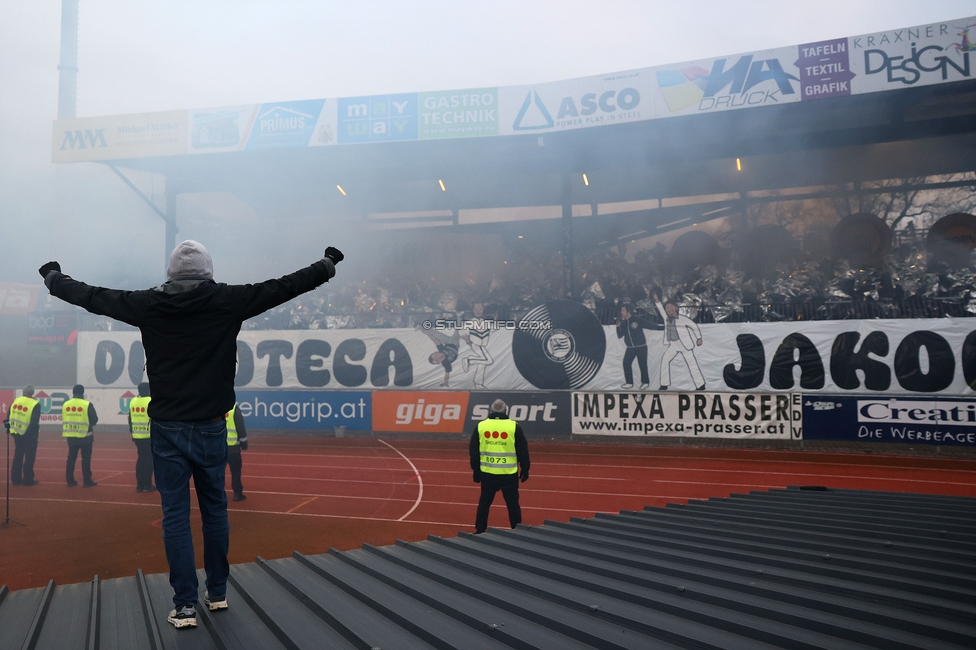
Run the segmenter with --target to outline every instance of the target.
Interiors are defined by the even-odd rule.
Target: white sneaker
[[[211,600],[208,593],[205,589],[203,601],[209,611],[223,610],[228,609],[228,604],[225,596],[223,598]]]
[[[633,388],[633,384],[631,383],[626,383],[621,386],[621,388],[625,389],[629,389]]]
[[[170,612],[167,619],[168,622],[178,629],[185,628],[193,628],[197,627],[196,611],[194,606],[190,605],[185,605],[177,609],[175,609]]]
[[[646,390],[649,386],[649,384],[647,383],[642,383],[639,388],[641,390]]]

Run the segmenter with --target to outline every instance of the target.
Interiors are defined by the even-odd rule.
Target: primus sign
[[[689,437],[802,439],[802,414],[800,396],[783,394],[670,393],[572,393],[572,434],[631,436],[674,436]]]

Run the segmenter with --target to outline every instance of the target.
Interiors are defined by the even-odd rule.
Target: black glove
[[[246,451],[248,446],[248,443],[246,439],[240,441],[239,444],[241,451]]]
[[[325,249],[324,253],[324,257],[328,258],[333,261],[334,264],[338,264],[340,262],[344,259],[343,253],[334,247],[330,246]]]
[[[473,475],[473,480],[476,484],[481,482],[481,474],[478,470],[474,470]]]
[[[46,279],[49,272],[53,270],[54,271],[61,272],[61,268],[58,262],[54,261],[50,261],[39,268],[39,273],[41,277]]]
[[[520,477],[520,481],[524,483],[528,480],[529,476],[529,470],[526,468],[521,470]]]

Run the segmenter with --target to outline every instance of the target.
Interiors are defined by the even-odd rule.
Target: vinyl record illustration
[[[976,216],[966,213],[954,213],[945,216],[935,222],[927,234],[926,243],[930,259],[940,261],[955,266],[968,266],[971,260],[971,253],[976,247]]]
[[[606,340],[603,328],[596,316],[581,304],[566,300],[556,300],[535,308],[524,316],[513,336],[512,353],[517,368],[523,377],[539,389],[579,389],[595,377],[603,362],[606,350]]]
[[[863,268],[877,266],[890,249],[892,236],[890,228],[884,220],[874,215],[865,213],[858,213],[845,217],[831,229],[831,250],[834,258],[847,259],[852,267]]]

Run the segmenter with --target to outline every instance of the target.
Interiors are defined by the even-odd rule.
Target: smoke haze
[[[78,117],[285,100],[543,82],[818,40],[955,18],[976,13],[975,2],[814,2],[680,3],[617,2],[598,6],[583,2],[332,2],[184,1],[80,0]],[[0,212],[5,246],[0,261],[0,281],[37,283],[36,268],[48,259],[59,259],[66,273],[91,283],[130,288],[150,287],[164,279],[164,222],[104,164],[51,164],[51,122],[56,118],[61,1],[5,2],[0,27],[0,142]],[[292,204],[220,191],[179,197],[177,240],[198,239],[212,251],[217,280],[246,283],[284,274],[319,257],[326,244],[348,251],[340,282],[381,270],[409,241],[426,241],[425,234],[379,234],[363,229],[361,213],[326,208],[323,204]],[[165,209],[163,177],[131,172],[132,181],[161,209]],[[428,255],[433,273],[451,273],[454,267]]]

